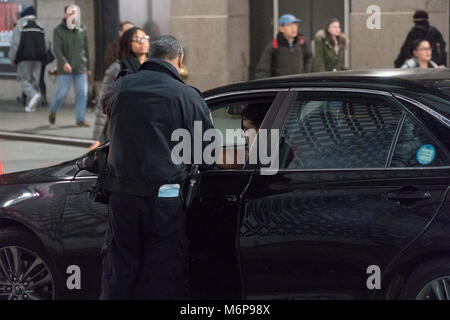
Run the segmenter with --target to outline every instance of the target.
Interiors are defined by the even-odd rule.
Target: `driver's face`
[[[252,122],[244,117],[243,118],[243,130],[244,132],[249,129],[255,129],[253,130],[258,131],[259,128],[255,126]]]
[[[242,134],[246,141],[246,143],[249,147],[251,145],[259,129],[257,126],[256,126],[249,120],[244,117],[243,118],[243,132]]]

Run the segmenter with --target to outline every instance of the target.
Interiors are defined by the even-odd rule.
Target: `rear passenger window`
[[[391,167],[414,167],[437,166],[448,166],[449,162],[447,158],[440,147],[438,147],[433,139],[426,133],[422,127],[408,116],[405,121],[400,134],[391,163]]]
[[[291,107],[281,133],[280,158],[280,167],[286,169],[322,169],[345,168],[382,168],[386,166],[390,149],[402,115],[402,110],[382,97],[374,95],[339,93],[331,93],[309,94],[299,93],[298,97]]]

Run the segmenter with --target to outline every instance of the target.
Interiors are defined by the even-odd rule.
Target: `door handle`
[[[399,190],[401,191],[396,191],[388,193],[387,195],[387,199],[391,201],[395,201],[399,202],[406,201],[422,201],[430,199],[432,195],[429,191],[421,191]]]

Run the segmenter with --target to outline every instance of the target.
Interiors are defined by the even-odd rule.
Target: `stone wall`
[[[171,33],[183,42],[186,52],[186,65],[189,71],[188,83],[197,87],[201,90],[205,90],[219,86],[248,79],[250,43],[249,38],[249,0],[171,0]]]
[[[351,0],[350,29],[351,44],[350,47],[350,63],[352,69],[380,68],[391,68],[409,31],[413,26],[413,15],[416,10],[428,10],[430,23],[438,28],[442,33],[445,40],[448,41],[449,37],[449,15],[448,17],[449,4],[449,0]],[[369,5],[378,5],[381,10],[381,30],[368,30],[366,22],[369,16],[366,12]],[[450,46],[447,42],[447,51]]]
[[[171,0],[170,9],[170,33],[182,41],[186,50],[186,62],[189,72],[188,83],[204,90],[239,81],[247,81],[249,72],[250,42],[250,9],[249,0]],[[415,10],[422,9],[430,13],[430,22],[441,30],[445,40],[449,39],[449,0],[350,0],[350,65],[352,69],[373,68],[387,68],[391,67],[409,30],[413,25],[412,17]],[[43,23],[50,38],[54,28],[60,22],[63,15],[63,7],[72,1],[56,0],[37,0],[38,19]],[[82,9],[82,22],[88,29],[92,71],[95,60],[94,0],[74,0]],[[15,80],[1,78],[0,99],[13,100],[22,92]],[[381,7],[381,30],[369,30],[365,24],[368,18],[367,7],[373,4]],[[51,101],[55,88],[56,78],[46,75],[48,91],[47,98]],[[72,89],[66,101],[66,103],[74,103],[74,94]],[[56,67],[54,62],[49,68]]]

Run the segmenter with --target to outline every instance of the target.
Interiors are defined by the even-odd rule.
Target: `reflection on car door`
[[[216,170],[201,172],[200,185],[198,195],[187,215],[187,223],[188,237],[190,241],[189,252],[189,297],[199,299],[240,299],[242,295],[242,287],[237,243],[240,218],[240,207],[242,195],[245,191],[251,178],[255,171],[238,169]],[[212,115],[215,127],[223,133],[228,129],[241,129],[242,121],[237,111],[250,104],[266,105],[271,106],[263,122],[268,123],[272,120],[272,114],[277,114],[287,92],[267,92],[263,90],[257,90],[253,93],[237,94],[226,94],[224,98],[218,97],[208,102]],[[225,137],[224,142],[224,147],[241,147],[241,145]],[[230,107],[234,107],[233,112],[229,112]]]
[[[70,291],[68,294],[73,294],[77,297],[83,297],[91,299],[98,299],[100,294],[101,282],[101,249],[104,239],[108,210],[107,205],[101,204],[90,199],[88,195],[96,181],[97,176],[86,171],[82,171],[71,183],[66,199],[62,227],[64,254],[67,265],[76,265],[80,267],[82,274],[81,292],[77,290]]]
[[[417,121],[391,98],[380,93],[342,92],[329,90],[297,93],[287,111],[281,128],[280,151],[280,170],[275,176],[254,175],[244,197],[244,209],[239,235],[240,256],[245,296],[249,298],[366,298],[372,293],[367,289],[368,266],[376,265],[383,271],[394,257],[423,231],[438,208],[448,184],[440,167],[449,165],[448,155]],[[425,145],[433,145],[437,154],[433,159],[422,153],[427,163],[422,164],[415,161],[420,148]]]

